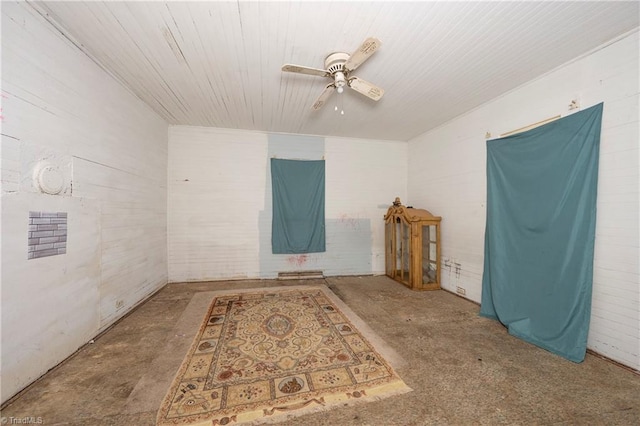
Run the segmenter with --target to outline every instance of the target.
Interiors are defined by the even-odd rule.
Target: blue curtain
[[[575,362],[584,361],[591,309],[599,148],[603,103],[526,132],[499,139],[487,141],[487,214],[485,236],[485,252],[480,315],[498,320],[508,327],[509,333]]]
[[[271,169],[273,204],[272,229],[272,253],[277,254],[289,254],[325,252],[325,164],[324,160],[304,161],[292,160],[271,159]]]

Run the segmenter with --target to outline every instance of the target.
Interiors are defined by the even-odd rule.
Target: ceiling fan
[[[282,71],[330,78],[332,82],[326,86],[324,90],[311,107],[312,110],[319,110],[323,106],[334,91],[334,90],[341,94],[346,86],[371,99],[377,101],[385,94],[383,89],[357,77],[350,74],[363,63],[380,48],[381,43],[377,38],[370,37],[365,40],[354,53],[350,54],[343,52],[335,52],[330,54],[325,58],[324,69],[288,64],[282,65]]]

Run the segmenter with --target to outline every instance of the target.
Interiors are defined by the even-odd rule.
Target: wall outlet
[[[120,300],[116,301],[116,309],[119,309],[123,307],[124,306],[124,302],[123,300]]]
[[[461,295],[466,295],[466,290],[463,288],[458,286],[457,288],[456,286],[456,292]]]

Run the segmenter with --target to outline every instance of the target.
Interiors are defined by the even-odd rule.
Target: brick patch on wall
[[[32,259],[62,254],[66,254],[67,234],[67,212],[57,212],[53,213],[45,212],[29,212],[28,252],[28,259]]]

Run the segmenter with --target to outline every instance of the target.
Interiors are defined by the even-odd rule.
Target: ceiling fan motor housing
[[[344,65],[350,56],[348,53],[340,52],[335,52],[328,55],[325,60],[325,69],[333,75],[338,72],[346,73],[344,70]]]

